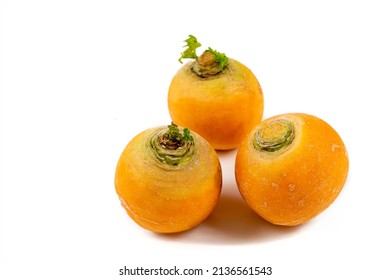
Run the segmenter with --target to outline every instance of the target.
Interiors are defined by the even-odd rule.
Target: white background
[[[246,277],[253,279],[389,279],[389,172],[389,154],[390,34],[390,10],[386,1],[232,1],[72,1],[24,1],[0,0],[1,131],[1,168],[0,279],[139,279],[135,277],[119,276],[118,270],[124,266],[200,268],[212,270],[212,266],[272,266],[274,273],[269,277]],[[170,123],[166,100],[170,81],[180,66],[178,58],[188,34],[195,35],[205,48],[210,46],[247,65],[259,79],[265,98],[265,118],[281,113],[300,112],[314,114],[330,123],[343,138],[350,156],[350,171],[346,185],[334,204],[319,216],[303,226],[288,228],[273,226],[260,219],[247,208],[237,191],[234,176],[234,151],[219,153],[223,169],[224,182],[221,199],[213,214],[200,226],[183,234],[159,235],[143,230],[130,219],[120,205],[113,184],[116,163],[124,147],[131,138],[147,128]],[[211,279],[205,276],[190,279]],[[222,279],[242,279],[231,276]]]

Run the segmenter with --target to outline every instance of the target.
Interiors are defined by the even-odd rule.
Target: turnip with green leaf
[[[264,101],[261,87],[256,77],[246,66],[222,53],[210,48],[206,49],[199,57],[195,52],[201,45],[194,36],[190,35],[186,42],[186,48],[179,59],[180,63],[184,59],[192,59],[177,71],[171,82],[168,93],[168,107],[172,120],[179,125],[187,127],[201,135],[217,150],[227,150],[236,148],[248,132],[261,121],[263,114],[263,105]]]

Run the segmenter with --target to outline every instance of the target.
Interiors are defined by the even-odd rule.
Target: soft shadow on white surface
[[[274,241],[280,239],[287,238],[306,226],[286,227],[273,225],[264,220],[253,212],[245,203],[241,198],[230,195],[222,195],[216,208],[212,214],[198,227],[186,232],[168,235],[164,235],[156,234],[157,238],[183,243],[195,243],[213,245],[218,245],[258,243]]]
[[[250,209],[239,194],[235,180],[234,172],[237,149],[228,151],[217,151],[220,160],[223,174],[223,184],[222,191],[219,202],[210,216],[202,223],[197,227],[186,232],[174,234],[164,235],[157,234],[155,237],[181,243],[216,245],[239,244],[257,243],[275,241],[283,238],[287,238],[301,229],[305,225],[294,227],[286,227],[273,225],[260,217]]]

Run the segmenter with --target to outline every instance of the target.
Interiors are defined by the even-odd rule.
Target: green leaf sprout
[[[188,141],[193,142],[193,138],[190,134],[190,130],[188,128],[184,128],[183,133],[183,137],[182,135],[181,141]]]
[[[180,132],[178,126],[172,122],[171,125],[168,125],[168,130],[165,135],[167,139],[171,140],[172,141],[177,141],[180,136]]]
[[[217,63],[219,63],[219,69],[222,71],[228,64],[228,57],[223,53],[217,52],[219,51],[214,50],[209,47],[207,51],[214,55],[214,58]]]
[[[202,45],[198,42],[196,37],[190,34],[188,39],[184,41],[185,43],[186,41],[187,45],[183,46],[188,48],[182,52],[180,57],[179,60],[180,63],[183,63],[182,60],[184,58],[196,59],[198,57],[196,53],[196,49]]]
[[[181,133],[180,132],[179,128],[176,124],[172,122],[171,125],[168,125],[168,130],[165,134],[164,137],[172,143],[175,143],[180,145],[185,143],[183,142],[193,142],[193,138],[189,129],[188,128],[184,128],[183,130],[183,134]]]
[[[179,62],[183,64],[182,59],[186,58],[191,59],[196,59],[199,63],[198,59],[202,58],[202,56],[199,58],[196,53],[196,49],[200,47],[201,43],[198,42],[196,37],[192,35],[189,35],[188,39],[184,41],[184,42],[188,43],[183,47],[187,48],[181,53],[181,57],[179,58]],[[209,47],[203,54],[207,52],[213,55],[214,59],[213,61],[209,61],[208,64],[212,62],[217,62],[213,64],[216,66],[219,65],[219,71],[223,71],[223,70],[228,64],[228,57],[223,53],[216,51]],[[208,72],[215,72],[208,69],[209,70],[205,69],[201,73]],[[203,64],[202,67],[204,66]]]

